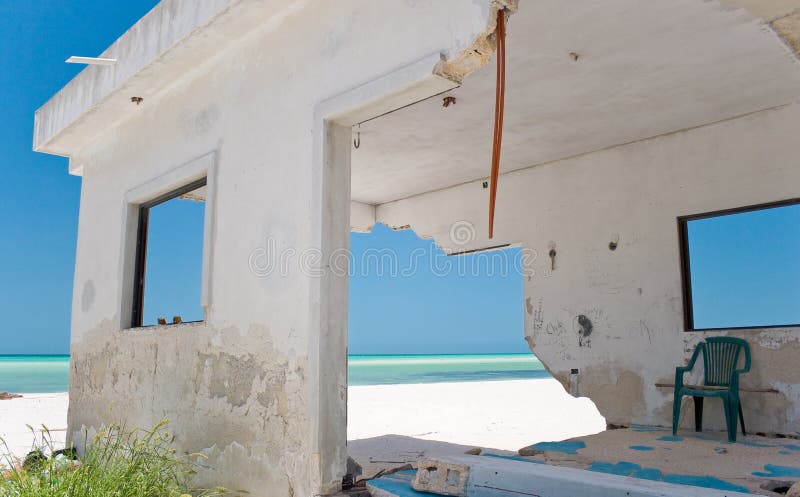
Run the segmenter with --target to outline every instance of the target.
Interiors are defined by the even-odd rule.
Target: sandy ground
[[[590,400],[570,397],[556,380],[549,379],[405,385],[355,386],[348,389],[348,451],[364,468],[364,476],[371,476],[381,469],[395,468],[423,457],[457,454],[476,446],[489,453],[515,455],[517,449],[540,442],[573,439],[586,445],[575,452],[559,452],[558,445],[530,457],[550,464],[580,468],[601,464],[614,474],[661,471],[664,481],[682,482],[693,478],[705,481],[711,477],[769,495],[761,486],[771,480],[800,480],[798,461],[800,441],[788,439],[768,439],[761,437],[741,437],[738,444],[727,444],[724,433],[682,431],[674,438],[668,429],[642,427],[626,430],[614,430],[587,437],[605,429],[604,421]],[[37,437],[41,440],[41,425],[49,427],[57,446],[64,442],[68,401],[66,393],[53,394],[24,394],[23,398],[0,401],[0,433],[14,454],[24,456],[32,447],[33,437],[26,423],[36,428]],[[787,468],[796,472],[783,475]]]
[[[43,437],[42,430],[43,425],[50,430],[50,437],[56,448],[63,447],[66,434],[67,421],[68,393],[54,393],[52,394],[23,394],[22,398],[6,400],[0,400],[0,436],[4,440],[7,447],[0,446],[0,456],[5,455],[9,452],[13,455],[21,457],[31,450],[35,438],[40,446]],[[5,461],[0,460],[0,465]],[[35,434],[31,432],[33,427]]]
[[[365,440],[389,434],[454,444],[515,451],[520,448],[537,442],[559,440],[595,433],[605,429],[605,423],[592,402],[585,398],[577,399],[568,395],[557,381],[552,379],[366,386],[354,386],[348,388],[348,440],[360,440],[359,450],[385,452],[386,439],[372,443]],[[38,437],[42,425],[48,426],[55,442],[64,444],[68,399],[66,393],[54,394],[23,394],[23,398],[0,401],[0,434],[15,455],[24,455],[32,447],[33,437],[26,423],[36,428]]]
[[[568,394],[555,379],[529,380],[497,381],[458,383],[431,383],[419,385],[393,385],[357,386],[348,388],[347,440],[356,440],[388,434],[402,435],[417,438],[514,451],[537,442],[556,440],[587,435],[605,430],[605,420],[591,401],[585,398],[576,399]]]

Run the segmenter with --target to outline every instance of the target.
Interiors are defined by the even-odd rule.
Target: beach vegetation
[[[80,455],[70,447],[56,451],[49,431],[44,427],[41,438],[34,443],[33,449],[22,461],[6,454],[4,464],[6,468],[0,481],[0,497],[214,497],[238,495],[242,492],[233,492],[221,487],[207,489],[195,488],[191,483],[195,466],[205,457],[201,454],[179,454],[173,446],[174,438],[167,430],[167,421],[162,421],[150,430],[130,430],[118,424],[106,426],[96,433]],[[0,446],[10,453],[4,442]]]

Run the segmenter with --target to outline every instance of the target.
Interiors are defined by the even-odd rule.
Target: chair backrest
[[[745,354],[749,359],[749,346],[746,340],[730,337],[709,337],[706,341],[703,353],[705,369],[705,385],[710,386],[729,386],[732,372],[736,369],[741,351],[745,348]]]

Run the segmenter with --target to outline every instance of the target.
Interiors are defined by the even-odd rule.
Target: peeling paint
[[[754,476],[769,478],[785,477],[800,478],[800,467],[785,466],[781,466],[770,464],[764,466],[765,472],[753,472]]]
[[[305,418],[304,363],[273,348],[267,339],[270,331],[260,326],[251,326],[244,334],[235,329],[215,330],[202,323],[189,323],[171,327],[123,331],[114,330],[110,319],[72,343],[73,368],[69,420],[72,440],[80,441],[86,432],[92,433],[108,422],[116,420],[130,426],[150,427],[164,416],[171,421],[169,427],[180,450],[206,453],[210,458],[202,463],[207,470],[198,475],[198,481],[240,489],[257,488],[268,483],[270,488],[283,488],[288,492],[289,480],[298,492],[307,480],[304,472],[306,455],[303,425],[296,422]],[[219,351],[213,343],[227,343],[227,351]],[[276,473],[266,469],[284,467]]]
[[[559,452],[567,454],[577,454],[578,451],[586,447],[585,443],[581,441],[564,441],[562,442],[541,442],[533,445],[522,450],[527,450],[537,452]]]
[[[678,474],[664,474],[659,470],[655,468],[643,468],[639,465],[631,462],[622,461],[617,463],[595,462],[587,470],[617,475],[670,483],[746,493],[750,493],[747,488],[712,476],[682,475]]]

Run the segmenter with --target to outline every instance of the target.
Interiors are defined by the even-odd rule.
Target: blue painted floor
[[[680,430],[678,436],[672,436],[670,428],[635,425],[628,429],[610,430],[596,434],[566,441],[537,443],[520,450],[527,458],[553,465],[562,465],[617,475],[727,491],[764,493],[759,486],[771,479],[800,480],[800,441],[786,438],[771,438],[739,435],[737,443],[728,443],[725,432],[709,431],[699,432]]]
[[[499,454],[486,450],[481,456],[533,463],[586,469],[592,471],[643,479],[727,491],[764,493],[759,486],[769,480],[800,480],[800,441],[786,438],[741,437],[737,443],[728,443],[724,432],[705,432],[681,431],[678,436],[672,436],[671,431],[662,428],[638,426],[632,429],[611,430],[573,440],[535,443],[525,448],[530,456]],[[401,497],[425,497],[430,495],[414,491],[411,485],[415,471],[401,471],[369,482],[371,486]]]
[[[672,474],[663,474],[661,470],[654,468],[643,468],[637,464],[623,461],[615,464],[599,462],[593,463],[587,470],[621,476],[625,476],[656,481],[663,481],[669,483],[686,485],[745,493],[749,493],[749,489],[743,486],[731,483],[709,475],[704,476],[698,475]]]
[[[374,480],[369,480],[368,486],[391,493],[400,497],[430,497],[431,494],[415,491],[411,484],[417,471],[409,470],[386,475]]]

